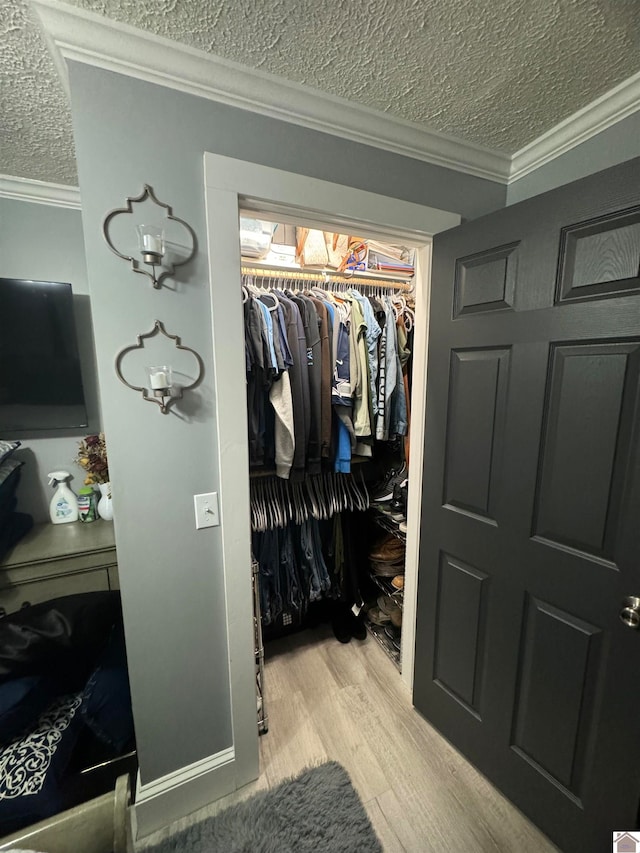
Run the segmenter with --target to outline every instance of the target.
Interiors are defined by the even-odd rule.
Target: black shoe
[[[346,610],[342,607],[336,607],[333,612],[331,619],[332,628],[334,635],[339,642],[345,644],[350,642],[352,638],[352,634],[351,623],[349,617],[353,615],[350,610]]]
[[[406,465],[403,464],[399,470],[392,469],[381,485],[372,493],[371,500],[375,503],[385,503],[391,501],[395,485],[406,480]]]
[[[388,637],[396,651],[401,652],[401,630],[394,626],[385,626],[384,631],[385,635]]]
[[[405,479],[403,482],[395,484],[391,501],[390,508],[394,513],[400,514],[404,517],[406,517],[406,508],[408,489],[408,480]]]
[[[349,621],[352,637],[361,641],[365,640],[367,635],[367,631],[362,617],[356,615],[351,611],[349,611]]]

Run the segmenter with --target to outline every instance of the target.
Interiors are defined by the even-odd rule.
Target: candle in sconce
[[[151,390],[165,390],[171,387],[171,368],[166,366],[164,366],[147,368]]]
[[[167,387],[166,376],[165,372],[159,371],[151,376],[151,385],[152,389],[161,389]]]
[[[139,225],[137,228],[139,244],[139,248],[143,254],[148,254],[157,257],[159,260],[164,254],[165,249],[164,242],[164,231],[156,226],[150,225]],[[145,262],[149,263],[154,262],[150,259],[145,258]]]
[[[162,239],[150,234],[143,234],[143,250],[154,253],[160,255],[162,254]]]

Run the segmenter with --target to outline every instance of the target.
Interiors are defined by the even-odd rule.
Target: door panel
[[[436,622],[437,628],[434,674],[435,681],[458,700],[474,715],[479,716],[479,704],[483,673],[484,646],[488,576],[476,568],[466,564],[446,554],[442,554],[441,558]]]
[[[640,210],[633,210],[601,217],[595,220],[563,229],[560,256],[560,267],[558,301],[600,298],[637,290],[640,265]]]
[[[515,751],[543,773],[547,773],[560,785],[578,797],[582,787],[586,743],[591,733],[593,714],[593,695],[599,669],[602,631],[546,602],[527,597],[519,657],[518,686],[516,690],[512,744]]]
[[[547,426],[541,458],[541,482],[537,502],[537,517],[533,535],[613,561],[618,507],[624,482],[628,452],[629,424],[621,422],[623,413],[633,412],[633,406],[622,406],[626,398],[638,395],[638,343],[600,343],[568,346],[552,344],[550,378],[545,406]]]
[[[513,307],[517,267],[517,244],[509,246],[501,247],[458,260],[456,266],[454,293],[454,316]]]
[[[625,627],[618,617],[625,595],[640,595],[640,277],[640,159],[438,235],[434,241],[424,479],[414,691],[415,705],[565,851],[608,850],[612,829],[635,827],[640,799],[640,679],[640,632]]]
[[[499,479],[499,464],[502,454],[501,442],[505,411],[509,349],[452,351],[451,364],[444,503],[467,511],[493,522],[494,501]]]

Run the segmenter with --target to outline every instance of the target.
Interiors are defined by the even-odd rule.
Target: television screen
[[[16,431],[53,430],[88,426],[74,319],[72,289],[70,283],[46,282],[0,278],[0,436],[8,437]]]

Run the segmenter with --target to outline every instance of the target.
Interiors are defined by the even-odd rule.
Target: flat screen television
[[[15,432],[52,430],[87,427],[88,421],[81,374],[73,307],[72,286],[68,283],[0,278],[0,437],[9,438]]]

